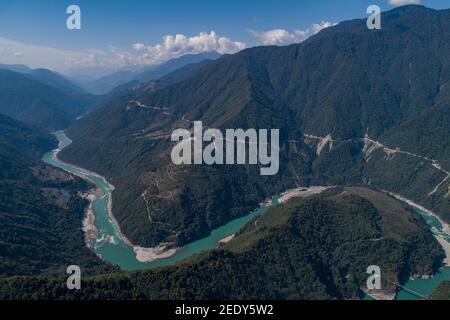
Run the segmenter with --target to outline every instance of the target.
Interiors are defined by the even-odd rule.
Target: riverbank
[[[445,238],[449,238],[450,234],[450,230],[448,224],[444,223],[440,217],[436,214],[411,200],[397,194],[386,191],[382,191],[387,194],[405,203],[415,210],[417,214],[421,216],[425,220],[436,239],[445,251],[446,256],[443,262],[444,267],[440,268],[434,275],[410,275],[410,277],[396,293],[393,297],[389,294],[387,296],[371,294],[362,288],[366,295],[365,299],[369,298],[377,300],[393,299],[398,300],[413,300],[422,299],[421,296],[425,297],[431,294],[442,281],[450,281],[450,269],[449,265],[450,259],[450,242]],[[436,227],[437,223],[441,225],[442,229]]]
[[[425,208],[422,206],[409,199],[407,199],[402,196],[388,191],[383,191],[401,201],[406,203],[412,207],[415,207],[429,216],[437,220],[442,227],[442,231],[446,236],[450,237],[450,228],[449,224],[445,223],[439,216],[430,210]],[[446,240],[440,235],[433,234],[442,247],[445,252],[446,256],[443,262],[444,266],[450,267],[450,243]]]
[[[222,245],[227,243],[234,239],[236,235],[234,234],[232,235],[231,235],[220,240],[219,239],[219,244]]]
[[[226,234],[221,238],[214,241],[214,246],[210,245],[208,239],[216,237],[216,232],[212,231],[211,236],[204,240],[202,239],[186,246],[182,248],[173,247],[173,243],[164,243],[152,248],[147,248],[135,245],[128,239],[122,231],[118,222],[113,213],[113,202],[112,191],[116,188],[108,182],[105,177],[75,165],[67,163],[58,158],[58,153],[72,142],[65,136],[63,132],[59,132],[57,136],[60,143],[58,149],[54,151],[54,158],[57,166],[65,165],[63,169],[95,184],[105,193],[101,198],[89,194],[90,205],[86,210],[83,225],[83,230],[85,230],[86,240],[90,247],[93,247],[96,253],[102,252],[102,246],[109,244],[116,247],[122,245],[131,249],[137,262],[145,264],[150,268],[153,265],[164,265],[170,263],[170,261],[178,261],[180,257],[189,256],[187,253],[191,250],[194,252],[198,251],[196,246],[205,246],[204,249],[213,248],[221,244],[231,241],[236,231]],[[289,190],[282,194],[282,202],[286,202],[290,199],[296,197],[306,197],[317,194],[329,188],[330,187],[311,187],[307,188],[300,188]],[[96,213],[95,204],[97,200],[104,204],[98,204],[97,209],[106,213],[108,217],[110,227],[105,226],[100,231],[96,222]],[[231,226],[233,227],[237,223],[233,221],[217,230],[225,230]],[[270,200],[267,200],[262,207],[257,210],[266,209],[270,206]],[[245,221],[250,218],[254,214],[249,214],[248,217],[242,217],[235,221]],[[105,224],[105,219],[103,216],[98,223],[101,226]],[[115,241],[115,236],[121,241]],[[184,254],[177,254],[182,250]],[[103,250],[112,250],[112,247]],[[106,254],[110,255],[111,251]],[[106,244],[104,240],[108,240]],[[100,235],[102,238],[98,239]],[[120,257],[113,257],[117,259]]]
[[[367,288],[361,287],[360,289],[362,292],[373,300],[388,301],[392,301],[396,299],[397,294],[395,290],[391,290],[387,292],[385,292],[382,290],[368,290]]]
[[[87,208],[85,209],[85,213],[84,218],[82,222],[82,228],[84,233],[85,239],[85,244],[89,249],[94,250],[94,245],[99,236],[99,232],[95,224],[95,217],[93,209],[93,205],[94,201],[98,199],[99,190],[103,194],[100,188],[96,189],[92,189],[85,193],[80,194],[81,198],[88,200],[89,204]]]
[[[445,266],[450,267],[450,243],[446,241],[446,240],[439,236],[435,236],[435,237],[439,243],[440,243],[444,250],[446,255],[446,257],[443,262]]]
[[[176,254],[177,249],[168,248],[168,244],[165,243],[153,248],[145,248],[133,244],[123,233],[117,221],[114,216],[112,208],[112,192],[115,188],[112,184],[108,182],[106,178],[94,172],[76,165],[68,163],[60,159],[58,155],[64,148],[71,144],[71,140],[62,131],[55,133],[59,141],[58,148],[52,152],[52,157],[56,162],[73,169],[70,173],[95,185],[98,185],[93,181],[92,177],[100,179],[107,187],[103,189],[98,187],[89,191],[87,194],[80,195],[89,201],[89,205],[85,210],[82,226],[85,236],[85,241],[88,248],[95,250],[95,243],[99,240],[100,232],[95,224],[94,202],[104,197],[107,197],[107,212],[113,226],[116,234],[122,242],[131,247],[136,256],[136,258],[139,262],[148,263],[152,262],[156,260],[168,258]],[[116,245],[113,235],[106,235],[112,245]],[[64,135],[65,139],[61,139],[60,135]]]
[[[156,260],[169,258],[175,255],[180,248],[170,248],[171,244],[167,243],[163,243],[156,247],[151,248],[147,248],[135,245],[125,236],[121,230],[120,226],[115,218],[113,214],[113,207],[112,194],[110,194],[107,203],[107,208],[109,216],[114,227],[122,241],[129,246],[132,247],[133,251],[136,255],[136,259],[140,262],[144,263],[148,263],[156,261]]]
[[[318,194],[328,189],[332,188],[333,187],[319,186],[312,186],[310,187],[301,187],[293,189],[288,190],[280,195],[278,202],[281,204],[288,202],[290,199],[295,198],[302,197],[304,198]]]
[[[93,183],[103,192],[103,196],[96,192],[91,192],[88,198],[90,205],[86,211],[83,223],[84,230],[89,231],[89,239],[97,238],[94,242],[94,251],[104,259],[118,266],[123,270],[131,271],[138,270],[146,270],[171,265],[190,257],[195,254],[220,247],[221,243],[232,240],[232,235],[236,234],[246,224],[264,213],[271,207],[286,202],[295,197],[305,197],[312,196],[332,187],[317,187],[291,189],[285,192],[279,197],[274,197],[265,201],[257,209],[242,217],[234,220],[214,230],[206,237],[179,248],[172,247],[173,244],[164,243],[154,248],[144,248],[140,246],[133,245],[129,239],[123,234],[120,227],[113,214],[113,201],[112,192],[115,188],[104,177],[79,167],[65,163],[58,159],[58,152],[72,143],[62,132],[57,135],[61,147],[56,151],[45,155],[43,160],[47,163]],[[98,234],[92,227],[97,227]],[[95,198],[92,193],[97,193]],[[415,205],[412,201],[408,203]],[[440,230],[441,226],[436,227]]]
[[[432,217],[438,220],[441,225],[442,225],[443,231],[445,233],[449,236],[450,236],[450,225],[446,223],[436,214],[430,210],[425,208],[419,204],[418,204],[411,200],[405,198],[400,195],[391,192],[385,191],[383,192],[387,193],[401,201],[405,202],[411,206],[415,207],[426,213]]]

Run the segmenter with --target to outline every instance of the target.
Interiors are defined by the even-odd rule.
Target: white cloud
[[[145,48],[145,45],[142,43],[136,43],[131,46],[136,50],[141,50]]]
[[[146,46],[140,43],[133,44],[133,48],[138,51],[143,53],[138,58],[139,63],[146,64],[154,64],[163,62],[187,54],[194,54],[204,52],[216,51],[222,54],[229,53],[234,53],[246,48],[246,44],[244,42],[234,41],[227,37],[219,36],[216,32],[212,31],[210,33],[202,32],[197,35],[191,36],[190,37],[182,34],[170,35],[163,37],[163,41],[159,44]]]
[[[310,28],[303,30],[294,30],[290,32],[284,29],[276,29],[264,31],[260,31],[248,30],[252,35],[256,37],[259,43],[265,45],[286,45],[294,43],[298,43],[303,41],[325,28],[335,25],[335,24],[328,22],[322,22],[318,24],[313,24]]]
[[[246,44],[242,42],[234,41],[227,37],[220,36],[212,30],[210,33],[203,32],[190,37],[182,34],[172,35],[168,35],[163,38],[161,43],[148,46],[142,43],[133,43],[129,51],[113,46],[109,46],[104,49],[92,49],[80,51],[75,51],[65,50],[44,46],[29,44],[6,38],[0,37],[0,62],[7,64],[25,64],[33,68],[46,68],[62,72],[73,69],[82,68],[97,68],[114,69],[136,65],[149,65],[162,63],[170,59],[179,57],[186,54],[193,54],[210,51],[216,51],[222,54],[229,53],[233,53],[246,48]]]
[[[413,4],[421,4],[421,0],[388,0],[389,4],[393,6],[399,6]]]
[[[105,50],[95,49],[91,49],[83,51],[76,51],[64,50],[51,47],[29,44],[6,38],[0,37],[0,62],[7,64],[25,64],[32,68],[46,68],[62,72],[75,68],[98,68],[113,69],[136,64],[138,59],[136,55],[119,48],[112,46],[108,46]]]

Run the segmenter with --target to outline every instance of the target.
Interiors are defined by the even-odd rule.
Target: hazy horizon
[[[86,1],[61,2],[43,1],[36,3],[29,0],[18,3],[7,0],[0,3],[0,64],[23,64],[32,68],[45,68],[65,74],[74,74],[87,69],[106,74],[124,68],[157,65],[184,55],[212,51],[216,51],[221,54],[231,54],[246,48],[263,45],[286,45],[304,40],[326,27],[345,20],[365,17],[368,5],[373,4],[379,5],[384,12],[402,4],[421,4],[434,9],[441,9],[449,5],[444,0],[404,0],[358,1],[354,0],[339,4],[334,1],[320,0],[310,3],[295,1],[287,1],[275,4],[273,0],[257,1],[213,3],[201,0],[187,3],[179,0],[170,0],[163,3],[152,3],[139,1],[113,2],[98,1],[94,3]],[[67,7],[72,4],[78,5],[81,10],[81,30],[67,30],[66,21],[69,16],[66,12]],[[273,10],[274,4],[278,10]]]

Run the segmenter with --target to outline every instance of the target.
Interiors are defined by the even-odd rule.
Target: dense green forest
[[[67,133],[75,142],[60,154],[63,159],[104,175],[114,186],[114,214],[126,236],[135,244],[150,248],[166,241],[178,247],[205,236],[213,229],[250,212],[263,200],[297,186],[318,185],[341,186],[307,199],[294,199],[247,224],[232,241],[218,249],[202,253],[172,266],[149,271],[122,272],[104,262],[86,247],[81,222],[87,203],[79,194],[93,188],[87,182],[41,163],[41,156],[56,146],[56,141],[48,132],[0,115],[0,299],[356,299],[367,280],[366,268],[371,265],[381,266],[383,292],[391,295],[395,290],[395,283],[404,281],[412,275],[430,275],[440,267],[444,252],[422,219],[398,201],[374,189],[398,193],[423,205],[450,222],[450,179],[445,180],[450,170],[449,138],[450,59],[450,10],[437,11],[418,6],[408,6],[384,13],[382,31],[367,33],[366,20],[355,20],[338,24],[301,43],[283,47],[256,47],[216,60],[188,66],[153,82],[116,94],[100,108],[71,125]],[[280,129],[280,170],[276,176],[261,176],[258,166],[174,166],[170,160],[172,130],[180,128],[191,129],[192,121],[202,120],[205,126],[222,130],[231,128]],[[0,70],[0,112],[48,130],[63,129],[86,109],[84,102],[60,88],[50,87],[55,75],[41,72],[32,78],[16,72]],[[69,292],[66,286],[66,266],[80,265],[83,277],[82,290]],[[448,296],[448,284],[443,284],[433,298]]]
[[[81,222],[87,202],[78,195],[79,191],[87,190],[89,186],[82,180],[71,176],[61,171],[44,165],[40,160],[43,153],[53,149],[56,145],[56,140],[53,136],[33,127],[23,124],[5,116],[0,116],[0,258],[0,277],[44,274],[65,274],[66,267],[73,264],[83,266],[87,274],[114,269],[107,266],[85,246]]]
[[[124,93],[70,127],[67,133],[75,142],[60,155],[66,161],[80,165],[107,177],[116,188],[113,195],[115,203],[114,213],[126,236],[134,243],[145,246],[153,246],[165,241],[184,244],[202,237],[215,227],[244,214],[265,198],[299,185],[348,185],[363,184],[403,195],[434,211],[450,222],[449,179],[440,184],[447,175],[438,166],[449,172],[448,135],[449,86],[450,10],[431,10],[421,6],[405,6],[383,14],[383,28],[378,32],[367,32],[366,20],[347,21],[326,29],[302,43],[283,47],[272,46],[251,48],[203,65],[186,79],[152,90],[151,85]],[[174,167],[170,159],[171,144],[170,135],[175,128],[191,128],[192,121],[202,120],[205,126],[222,130],[230,128],[280,129],[280,171],[275,177],[261,177],[257,167],[199,166]],[[364,140],[365,135],[386,145],[390,149],[374,148]],[[398,148],[422,156],[389,152]],[[143,224],[149,212],[157,223]],[[332,141],[318,148],[328,134]],[[305,134],[317,137],[307,139]],[[140,101],[140,106],[130,100]]]
[[[384,292],[394,291],[392,282],[397,282],[408,278],[410,274],[428,274],[439,267],[443,256],[442,250],[424,223],[395,200],[378,192],[361,188],[344,189],[338,189],[321,196],[305,199],[295,199],[283,205],[271,209],[263,216],[249,223],[235,239],[222,248],[195,256],[174,266],[148,271],[115,273],[83,278],[81,290],[67,291],[64,278],[34,277],[0,279],[0,298],[7,299],[252,299],[332,299],[357,298],[361,287],[365,284],[367,277],[366,268],[373,264],[381,266]]]

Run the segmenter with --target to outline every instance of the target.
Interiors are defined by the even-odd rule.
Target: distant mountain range
[[[68,79],[64,76],[60,74],[50,70],[41,68],[39,69],[32,69],[25,65],[16,65],[0,64],[0,70],[8,70],[23,74],[38,81],[42,82],[42,83],[60,90],[66,93],[71,93],[86,94],[85,90],[78,85]]]
[[[114,194],[114,213],[127,236],[136,244],[151,246],[168,241],[180,245],[205,236],[212,229],[255,208],[261,200],[297,185],[321,184],[334,185],[363,184],[398,193],[436,211],[446,220],[450,221],[449,185],[450,157],[450,114],[449,110],[450,84],[450,10],[437,11],[420,6],[405,6],[382,14],[383,30],[368,30],[364,20],[347,21],[326,29],[302,43],[283,47],[274,46],[251,48],[206,64],[180,81],[163,86],[158,91],[152,86],[141,86],[109,101],[105,107],[72,125],[68,132],[75,142],[61,156],[66,160],[76,163],[108,177],[116,187]],[[281,132],[280,173],[273,177],[261,177],[257,168],[250,166],[174,166],[170,159],[171,148],[170,135],[174,129],[182,127],[191,128],[193,120],[202,120],[205,126],[221,129],[234,128],[279,128]],[[147,223],[149,207],[154,220],[162,223]],[[147,192],[157,196],[147,199],[141,196]],[[168,190],[173,197],[163,196]]]
[[[205,53],[185,55],[175,59],[170,60],[160,65],[149,67],[144,67],[137,70],[124,70],[116,72],[85,84],[85,88],[89,91],[96,94],[105,94],[117,87],[125,85],[131,82],[131,85],[138,83],[146,83],[152,80],[155,80],[187,65],[197,63],[206,60],[215,60],[222,56],[216,52],[205,52]]]
[[[120,71],[84,85],[72,81],[65,76],[47,69],[32,69],[24,65],[10,65],[0,64],[0,77],[2,81],[0,85],[0,112],[25,122],[30,123],[49,130],[57,130],[66,128],[70,123],[90,109],[105,102],[112,96],[122,91],[138,86],[146,85],[150,80],[155,80],[179,69],[186,69],[175,74],[164,82],[157,82],[157,88],[178,81],[178,77],[183,79],[190,69],[195,69],[196,63],[209,61],[221,57],[217,52],[209,52],[192,55],[186,55],[157,66],[136,69],[132,71]],[[88,93],[90,91],[96,94]]]
[[[73,91],[74,85],[58,75],[46,70],[37,70],[26,74],[4,69],[0,71],[0,113],[10,116],[18,120],[35,125],[48,130],[57,130],[66,128],[75,118],[85,112],[89,107],[90,96],[82,91]]]

